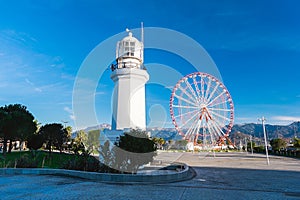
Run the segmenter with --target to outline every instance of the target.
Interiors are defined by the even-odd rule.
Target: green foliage
[[[250,148],[251,148],[251,143],[253,144],[252,145],[253,149],[256,145],[256,144],[253,140],[252,142],[248,142],[247,143],[247,147]]]
[[[109,141],[106,141],[104,145],[100,147],[100,160],[103,165],[107,166],[106,168],[104,167],[105,170],[110,172],[129,173],[136,173],[139,167],[153,161],[153,159],[156,154],[156,146],[154,142],[150,139],[145,131],[138,130],[132,129],[130,132],[126,133],[120,137],[113,148],[110,148]]]
[[[162,149],[164,144],[167,142],[162,138],[160,138],[154,137],[152,140],[156,145],[158,149]]]
[[[116,146],[117,146],[126,151],[132,152],[135,153],[147,153],[155,151],[156,149],[154,142],[151,140],[149,138],[146,132],[144,131],[133,129],[129,132],[123,134],[125,135],[121,135],[119,139],[119,141],[117,141]]]
[[[203,141],[200,139],[198,139],[197,142],[197,144],[203,144]]]
[[[271,145],[273,150],[279,150],[283,148],[286,148],[287,144],[286,141],[280,138],[275,138],[277,139],[272,139],[270,142]]]
[[[115,158],[115,165],[119,171],[125,171],[131,173],[136,173],[139,167],[143,165],[153,161],[153,159],[156,154],[156,146],[154,142],[150,140],[146,132],[144,131],[132,129],[129,133],[124,133],[124,135],[120,136],[119,141],[116,142],[116,146],[113,149],[114,154]]]
[[[94,157],[92,155],[91,157],[89,153],[85,152],[80,155],[76,155],[74,159],[68,160],[62,164],[62,168],[64,169],[75,170],[87,171],[94,172],[99,172],[100,170],[100,162]]]
[[[299,148],[300,148],[300,139],[295,137],[294,140],[294,147]]]
[[[87,148],[91,150],[92,151],[93,151],[99,148],[100,144],[99,138],[100,136],[100,131],[98,130],[92,130],[94,131],[89,131],[88,133],[87,144]]]
[[[154,143],[155,142],[156,144],[160,144],[161,145],[165,144],[165,140],[163,138],[159,138],[155,137],[152,139]]]
[[[254,148],[256,145],[254,141],[250,142],[247,142],[247,151],[251,151],[251,145],[252,143],[252,148],[254,151]]]
[[[265,147],[263,146],[257,146],[253,147],[254,152],[259,153],[264,153],[265,151]]]
[[[4,156],[6,153],[7,146],[7,142],[9,139],[11,144],[13,140],[14,141],[17,140],[22,141],[27,140],[30,136],[36,132],[37,128],[37,124],[35,123],[33,115],[29,112],[25,106],[18,104],[10,104],[12,105],[7,105],[3,107],[0,107],[0,136],[1,138],[2,136],[4,145],[3,152]],[[11,149],[10,147],[9,151],[9,153]]]
[[[185,146],[189,143],[188,142],[187,140],[180,140],[176,141],[176,144],[180,145]]]
[[[72,127],[71,126],[67,126],[65,129],[66,133],[68,139],[70,139],[72,134]]]
[[[27,147],[31,150],[37,150],[41,148],[44,142],[42,135],[38,134],[34,134],[30,137],[29,138],[27,142]]]
[[[41,151],[25,151],[21,152],[13,152],[9,154],[4,158],[0,159],[0,168],[3,167],[15,167],[16,161],[23,157],[23,158],[31,160],[35,162],[37,162],[37,167],[40,168],[44,167],[47,168],[61,168],[62,164],[63,163],[67,162],[69,160],[73,160],[75,157],[75,155],[69,154],[52,153],[51,157],[49,156],[47,152]]]
[[[3,164],[6,163],[6,165],[2,167],[15,168],[34,168],[38,167],[38,162],[34,156],[28,152],[26,153],[22,153],[22,154],[14,152],[14,153],[9,154],[8,158],[9,157],[14,154],[13,159],[5,159]]]
[[[68,134],[66,130],[64,129],[62,124],[54,123],[50,124],[47,124],[41,127],[39,131],[39,133],[43,138],[43,139],[47,146],[47,148],[49,151],[50,154],[51,152],[52,146],[54,146],[62,152],[62,149],[63,143],[67,141],[68,139]]]
[[[82,131],[78,131],[75,138],[72,141],[71,145],[71,149],[77,156],[80,153],[85,151],[86,149],[87,138],[87,134],[84,131],[80,130]]]
[[[38,162],[35,157],[33,157],[28,154],[24,154],[24,155],[20,157],[20,158],[16,160],[16,168],[37,168],[38,166]]]
[[[75,140],[77,142],[85,144],[87,143],[88,137],[86,133],[82,130],[78,131],[80,132],[77,132]]]
[[[188,143],[188,141],[186,140],[179,140],[175,141],[175,144],[173,146],[173,148],[178,149],[186,149],[186,147]]]

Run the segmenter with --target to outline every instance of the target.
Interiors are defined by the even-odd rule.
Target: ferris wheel
[[[223,142],[227,139],[230,141],[228,137],[233,125],[234,113],[234,108],[233,101],[230,94],[222,82],[221,82],[216,78],[206,73],[199,72],[195,72],[184,77],[178,81],[173,90],[170,101],[170,109],[171,117],[176,129],[183,138],[195,143],[199,140],[201,141],[203,145],[207,146],[219,144]]]

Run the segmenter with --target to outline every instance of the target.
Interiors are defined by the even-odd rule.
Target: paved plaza
[[[116,199],[120,200],[127,199],[181,200],[188,199],[286,199],[300,199],[300,159],[270,156],[270,164],[268,167],[264,155],[255,154],[239,153],[200,153],[160,152],[156,159],[157,161],[168,162],[183,162],[193,167],[197,174],[193,179],[187,181],[162,184],[111,184],[89,181],[75,178],[54,176],[38,176],[28,175],[0,176],[0,183],[1,199],[107,199]]]

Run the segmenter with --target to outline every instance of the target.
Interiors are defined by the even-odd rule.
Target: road
[[[263,155],[242,153],[215,153],[215,157],[213,153],[172,153],[160,152],[156,159],[166,162],[176,161],[179,162],[184,162],[193,167],[197,174],[193,179],[187,181],[161,184],[108,184],[67,177],[22,175],[14,176],[0,176],[0,183],[1,199],[107,199],[116,199],[120,200],[127,199],[136,199],[145,200],[153,199],[157,200],[212,199],[300,199],[300,160],[298,159],[270,156],[270,165],[268,166]]]

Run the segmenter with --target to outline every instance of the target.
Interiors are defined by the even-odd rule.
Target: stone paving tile
[[[1,200],[22,199],[29,200],[34,199],[106,199],[119,200],[128,199],[155,200],[216,199],[300,199],[300,160],[280,157],[273,157],[271,160],[271,165],[267,166],[262,155],[256,155],[251,158],[249,155],[240,153],[232,154],[217,154],[217,157],[213,157],[212,154],[202,154],[180,153],[167,154],[161,153],[160,157],[193,165],[197,175],[192,180],[163,184],[150,184],[146,185],[132,184],[108,184],[67,177],[51,176],[18,175],[16,176],[0,176],[0,182]]]

